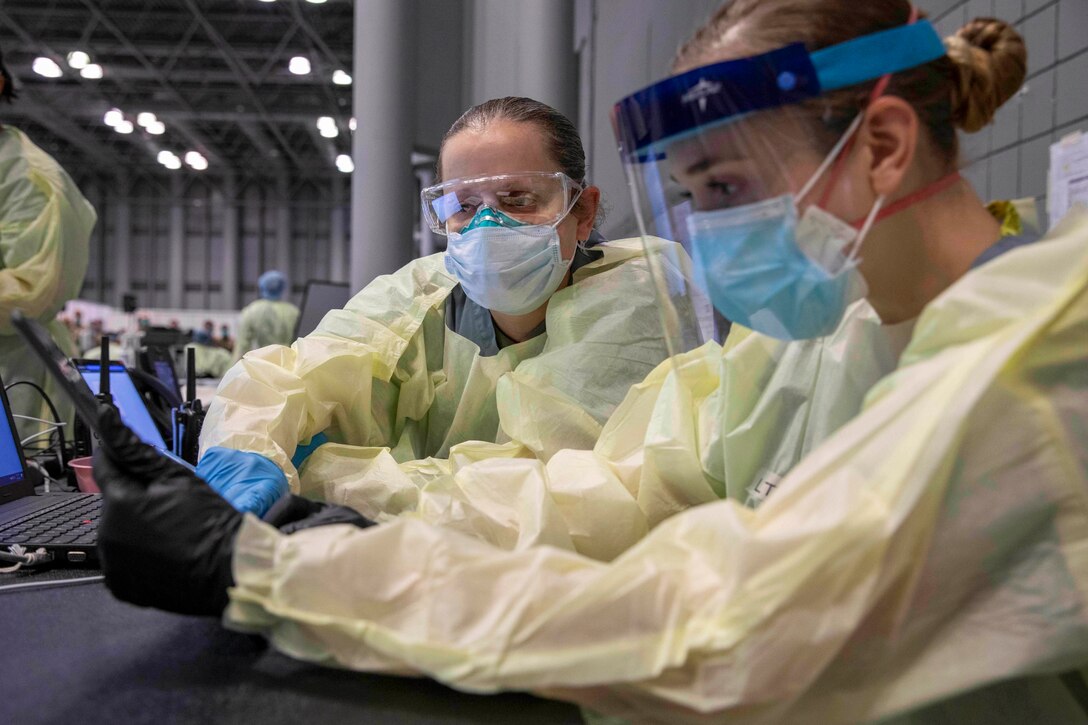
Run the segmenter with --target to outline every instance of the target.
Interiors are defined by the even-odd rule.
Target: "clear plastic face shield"
[[[422,212],[432,230],[438,234],[460,233],[483,209],[498,212],[487,217],[498,226],[555,226],[572,210],[582,191],[582,187],[563,172],[525,172],[521,173],[454,179],[426,188],[421,192]]]
[[[756,56],[712,64],[664,80],[621,100],[613,109],[613,121],[641,233],[649,250],[655,237],[678,241],[686,254],[675,249],[649,256],[671,354],[682,353],[713,339],[721,343],[731,322],[780,339],[805,339],[829,334],[837,325],[846,306],[866,293],[857,265],[866,232],[880,211],[881,200],[861,219],[842,220],[827,211],[828,200],[839,185],[839,165],[860,122],[860,114],[845,132],[830,132],[806,102],[823,93],[872,80],[927,63],[946,54],[942,42],[930,24],[924,20],[810,53],[799,43]]]

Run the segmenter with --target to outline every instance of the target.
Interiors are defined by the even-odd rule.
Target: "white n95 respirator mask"
[[[560,286],[572,261],[562,259],[559,234],[554,225],[526,225],[486,206],[480,208],[470,222],[459,232],[449,232],[445,261],[446,268],[459,282],[468,298],[487,309],[511,315],[526,314],[542,306]]]

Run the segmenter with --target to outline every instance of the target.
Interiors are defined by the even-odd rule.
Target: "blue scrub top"
[[[971,268],[974,269],[1000,256],[1009,251],[1038,241],[1039,236],[1030,234],[1021,234],[1019,235],[1004,237],[996,243],[981,253],[972,264]]]

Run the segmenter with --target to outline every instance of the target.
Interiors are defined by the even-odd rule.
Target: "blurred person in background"
[[[242,309],[239,321],[238,336],[234,349],[234,361],[240,359],[245,353],[271,345],[290,345],[294,338],[294,329],[300,312],[296,306],[282,299],[288,291],[287,279],[282,272],[275,270],[268,270],[259,277],[258,284],[260,298]],[[209,335],[213,334],[214,330],[210,330]]]
[[[66,172],[19,129],[0,122],[0,374],[8,387],[20,380],[42,387],[57,406],[69,407],[62,395],[54,395],[54,385],[29,349],[15,333],[9,318],[14,308],[47,325],[56,342],[69,354],[77,353],[63,324],[54,318],[67,302],[79,294],[87,267],[90,235],[97,215]],[[47,420],[52,419],[40,393],[28,385],[18,385],[9,392],[13,413]],[[5,66],[0,48],[0,121],[3,116],[3,103],[12,103],[16,97],[12,77]],[[37,423],[17,418],[17,426],[22,437],[42,430]]]

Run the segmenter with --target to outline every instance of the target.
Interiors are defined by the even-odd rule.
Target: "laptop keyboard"
[[[7,545],[16,544],[93,546],[97,540],[97,530],[102,500],[100,494],[84,494],[76,496],[66,496],[55,505],[44,508],[0,526],[0,543]]]

